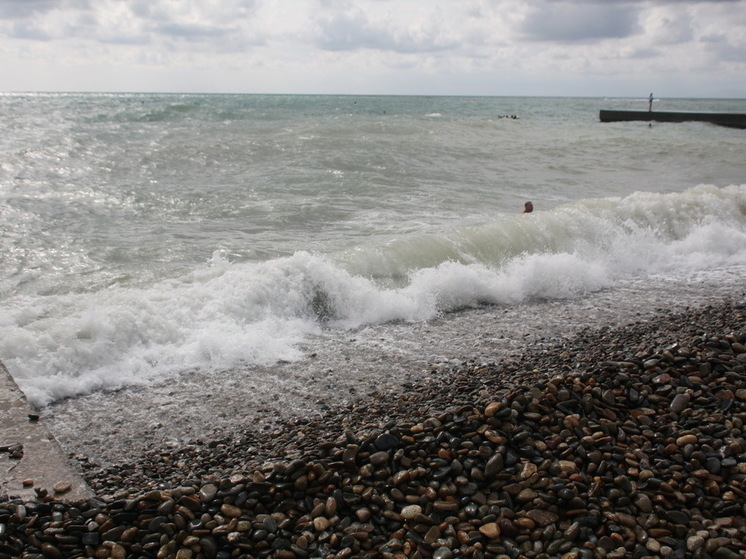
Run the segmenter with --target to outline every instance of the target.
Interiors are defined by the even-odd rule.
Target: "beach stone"
[[[223,504],[220,509],[220,513],[229,518],[239,518],[242,514],[241,508],[235,506],[227,504]]]
[[[503,456],[500,454],[494,454],[487,462],[484,471],[484,477],[488,479],[494,478],[504,467]]]
[[[72,486],[71,482],[67,481],[60,481],[55,483],[53,487],[53,491],[58,494],[66,493],[66,492],[70,491]]]
[[[329,528],[331,524],[329,520],[326,517],[320,516],[313,519],[313,523],[314,529],[318,532],[324,532]]]
[[[526,480],[536,473],[538,469],[536,465],[532,463],[528,462],[523,465],[520,474],[520,480]]]
[[[500,402],[491,402],[485,407],[484,414],[487,417],[494,417],[497,412],[501,410],[504,404]]]
[[[635,498],[635,504],[640,511],[644,513],[650,513],[653,509],[653,505],[652,501],[648,495],[643,493],[639,493]]]
[[[620,524],[629,528],[634,528],[637,524],[637,519],[633,516],[629,514],[623,513],[616,513],[616,516]]]
[[[205,503],[209,503],[213,501],[218,493],[218,488],[215,484],[209,483],[201,487],[198,494],[201,501]]]
[[[212,559],[216,558],[218,551],[218,547],[216,542],[214,538],[210,537],[204,537],[199,540],[199,544],[202,551],[207,558]]]
[[[533,521],[537,525],[543,527],[547,526],[556,522],[559,520],[559,516],[555,513],[549,511],[538,509],[534,509],[526,512],[526,517]]]
[[[349,468],[354,467],[359,449],[359,446],[354,444],[349,444],[345,449],[341,457],[344,464]]]
[[[329,496],[326,500],[324,504],[324,512],[326,516],[330,518],[336,515],[338,506],[337,500],[333,496]]]
[[[423,539],[426,544],[431,545],[437,540],[441,537],[441,533],[440,529],[436,526],[431,526],[427,531]]]
[[[49,543],[45,542],[41,544],[41,551],[44,556],[53,559],[61,559],[64,557],[61,551],[57,547]]]
[[[579,537],[581,531],[581,527],[579,523],[575,521],[567,527],[563,534],[564,539],[568,541],[573,541]]]
[[[661,549],[661,543],[657,539],[650,537],[645,543],[645,548],[654,553],[660,553]]]
[[[422,513],[422,508],[418,505],[409,505],[402,508],[401,513],[402,517],[408,520],[413,520]]]
[[[486,537],[490,539],[497,539],[500,535],[500,529],[497,523],[493,522],[482,525],[479,528],[479,532],[483,534]]]
[[[453,559],[454,555],[452,550],[447,547],[441,546],[434,551],[432,555],[433,559]]]
[[[715,456],[711,456],[706,459],[706,461],[704,465],[707,471],[712,474],[717,475],[721,472],[722,466],[721,460]]]
[[[376,448],[380,451],[386,451],[394,449],[399,446],[399,439],[395,435],[388,433],[383,433],[376,438],[374,444]]]
[[[686,409],[689,404],[690,400],[690,395],[686,393],[682,393],[676,395],[671,402],[670,409],[675,413],[680,413]]]
[[[688,525],[690,521],[689,516],[685,512],[676,510],[670,510],[672,511],[667,511],[666,516],[669,522],[675,524],[684,525]]]
[[[622,491],[627,494],[631,493],[633,489],[630,479],[625,475],[621,475],[614,478],[614,484]]]
[[[521,490],[515,498],[519,502],[523,503],[531,501],[537,497],[537,492],[530,488],[526,488]]]
[[[497,520],[497,523],[501,534],[507,537],[513,537],[517,536],[520,532],[519,528],[511,519],[500,516]]]
[[[390,457],[387,451],[380,451],[370,455],[369,459],[371,464],[376,467],[379,467],[384,465],[388,462]]]
[[[713,559],[740,559],[741,555],[739,552],[729,548],[730,547],[720,547],[712,553]]]
[[[705,540],[702,536],[698,535],[694,535],[688,537],[686,542],[687,550],[691,552],[694,552],[704,547]]]
[[[696,435],[692,434],[687,434],[677,438],[676,441],[677,446],[682,447],[686,446],[688,444],[695,444],[698,440]]]
[[[355,511],[356,516],[359,521],[364,523],[368,521],[372,516],[372,512],[369,508],[363,507]]]
[[[731,350],[734,340],[746,341],[746,305],[722,303],[705,312],[670,321],[664,333],[660,321],[642,321],[619,330],[590,330],[562,344],[562,351],[541,351],[501,365],[478,363],[448,364],[448,381],[440,385],[430,376],[426,384],[387,395],[387,408],[367,400],[311,420],[289,424],[268,433],[249,432],[239,441],[223,440],[154,452],[151,462],[119,465],[108,470],[89,464],[84,471],[101,498],[72,505],[41,493],[37,502],[22,503],[0,496],[0,554],[4,557],[138,557],[228,559],[239,557],[298,559],[317,557],[447,558],[504,559],[515,557],[583,559],[634,557],[743,557],[746,552],[745,498],[741,489],[746,470],[746,445],[743,441],[746,402],[737,396],[746,382],[744,365]],[[690,398],[679,412],[676,398],[684,393]],[[563,374],[540,381],[538,371]],[[274,446],[260,447],[264,435]],[[647,372],[642,364],[656,361]],[[684,337],[678,345],[665,342]]]

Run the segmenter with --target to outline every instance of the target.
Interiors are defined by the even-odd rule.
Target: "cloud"
[[[607,39],[617,39],[629,37],[639,32],[638,18],[640,9],[627,2],[607,2],[603,3],[589,2],[552,2],[537,5],[524,21],[521,30],[528,39],[536,41],[554,41],[563,43],[592,42]]]
[[[673,45],[688,42],[694,39],[694,27],[690,13],[686,9],[682,10],[680,6],[671,8],[667,7],[649,10],[648,15],[645,19],[644,27],[646,35],[650,41],[660,45]]]
[[[722,34],[703,36],[700,41],[708,52],[712,53],[716,58],[727,62],[746,63],[746,48],[742,45],[737,46],[730,43],[726,37]]]
[[[152,28],[156,34],[188,40],[198,40],[196,41],[219,39],[235,32],[236,28],[231,28],[193,23],[167,22],[169,23],[158,24]]]
[[[17,19],[26,18],[35,14],[45,12],[51,11],[60,7],[60,2],[53,0],[0,0],[0,18],[5,19]]]
[[[437,13],[426,22],[402,18],[402,20],[388,18],[376,21],[362,10],[358,9],[351,13],[335,13],[317,18],[317,23],[319,32],[316,43],[320,48],[330,51],[352,51],[360,49],[370,49],[403,53],[434,52],[455,48],[458,44],[454,37],[449,35],[447,27],[437,17]]]
[[[355,14],[337,14],[333,16],[324,18],[319,21],[320,33],[317,43],[322,48],[333,51],[355,50],[361,48],[379,48],[384,42],[388,42],[389,38],[383,35],[372,27],[363,14],[359,12]]]
[[[746,51],[746,0],[479,0],[283,0],[91,0],[0,0],[0,57],[3,61],[0,90],[38,89],[49,80],[48,89],[250,91],[499,94],[526,92],[532,94],[593,94],[587,83],[616,92],[621,88],[648,90],[652,78],[664,84],[678,76],[711,94],[717,84],[746,96],[742,80]],[[71,76],[64,84],[58,76]]]

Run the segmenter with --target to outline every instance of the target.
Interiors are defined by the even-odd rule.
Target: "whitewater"
[[[186,439],[220,427],[218,416],[253,418],[312,412],[369,391],[419,378],[431,368],[471,359],[496,361],[532,342],[560,337],[582,328],[629,322],[661,309],[671,309],[743,292],[746,250],[746,134],[706,124],[598,123],[599,108],[642,108],[646,99],[577,99],[111,94],[0,94],[0,213],[3,258],[0,273],[0,358],[27,396],[64,440],[116,416],[120,438],[155,431],[162,438]],[[668,100],[662,110],[744,110],[743,100]],[[534,213],[521,214],[526,199],[534,202]]]

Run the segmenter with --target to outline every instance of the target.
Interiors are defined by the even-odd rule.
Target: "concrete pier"
[[[599,116],[601,122],[640,121],[675,122],[681,122],[694,121],[707,122],[722,126],[737,128],[746,128],[746,114],[736,113],[683,112],[655,111],[601,110]]]
[[[58,500],[74,502],[92,498],[94,494],[73,466],[58,443],[40,420],[3,364],[0,361],[0,496],[25,500],[39,500],[40,496],[46,494]]]

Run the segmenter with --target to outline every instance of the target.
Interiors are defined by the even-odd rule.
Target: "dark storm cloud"
[[[521,30],[529,39],[537,41],[553,41],[570,43],[595,41],[610,38],[615,39],[628,37],[638,32],[638,8],[627,2],[560,2],[556,1],[543,4],[526,18]]]

